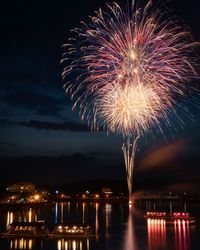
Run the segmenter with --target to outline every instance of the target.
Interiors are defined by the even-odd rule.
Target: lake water
[[[200,250],[200,226],[199,213],[200,205],[189,204],[185,204],[185,208],[196,218],[196,225],[190,225],[186,222],[167,225],[164,221],[149,221],[144,218],[144,214],[148,208],[157,209],[158,204],[148,203],[135,207],[131,207],[125,203],[121,204],[117,203],[105,203],[67,202],[65,203],[55,203],[54,205],[35,208],[29,208],[17,210],[0,210],[0,231],[5,230],[6,226],[13,221],[31,221],[44,220],[51,231],[56,223],[85,223],[91,225],[95,233],[95,236],[87,239],[52,239],[48,238],[42,239],[30,239],[22,238],[16,239],[0,238],[0,250],[14,249],[53,250],[160,250],[164,249],[175,250]],[[163,205],[163,210],[168,211],[172,209],[177,211],[180,210],[180,204],[173,203],[169,204],[167,203]]]

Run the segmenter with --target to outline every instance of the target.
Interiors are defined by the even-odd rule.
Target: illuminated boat
[[[190,216],[191,215],[187,212],[175,212],[171,213],[161,212],[148,211],[145,216],[145,218],[155,220],[165,220],[167,224],[168,223],[174,223],[174,221],[182,221],[193,224],[194,222],[195,224],[195,218]]]
[[[57,238],[64,237],[70,237],[68,238],[75,237],[87,237],[94,236],[94,235],[90,226],[86,225],[72,225],[58,224],[60,225],[56,225],[52,232],[47,235],[50,237],[59,237]]]
[[[48,230],[46,226],[44,221],[38,221],[36,222],[13,222],[10,224],[9,225],[7,231],[1,233],[1,236],[12,237],[44,237],[48,235]]]

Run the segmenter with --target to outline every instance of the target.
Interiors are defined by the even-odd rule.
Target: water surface
[[[31,221],[44,220],[51,231],[56,223],[71,223],[76,224],[85,223],[91,225],[96,236],[85,239],[52,239],[48,238],[42,239],[10,238],[0,238],[0,249],[4,250],[11,249],[56,250],[160,250],[164,249],[175,250],[199,250],[200,248],[199,205],[189,204],[185,204],[182,208],[179,203],[167,203],[161,206],[164,211],[176,210],[177,211],[186,209],[196,217],[196,225],[189,225],[187,221],[174,223],[169,225],[163,220],[150,221],[144,218],[144,214],[147,209],[156,210],[159,205],[154,203],[148,203],[135,207],[131,207],[127,204],[111,203],[67,202],[65,203],[56,203],[51,206],[46,206],[35,208],[31,207],[18,210],[14,209],[0,211],[0,230],[2,231],[13,221]]]

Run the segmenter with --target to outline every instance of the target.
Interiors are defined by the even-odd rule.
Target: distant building
[[[20,183],[13,184],[7,187],[6,190],[6,191],[14,193],[27,193],[32,194],[36,192],[36,186],[30,182],[18,182]]]

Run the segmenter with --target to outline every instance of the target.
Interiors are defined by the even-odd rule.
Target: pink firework
[[[81,29],[74,29],[75,34],[73,38],[69,39],[69,43],[64,45],[65,50],[62,61],[66,63],[63,73],[65,83],[64,87],[74,101],[74,107],[79,106],[82,117],[87,119],[91,125],[95,127],[99,124],[109,130],[125,134],[132,133],[143,133],[155,121],[159,126],[158,118],[162,116],[167,117],[167,113],[172,112],[175,104],[175,100],[174,95],[179,96],[184,95],[184,90],[187,86],[189,81],[197,76],[196,69],[196,61],[194,56],[194,49],[199,44],[193,41],[190,32],[184,28],[179,19],[174,17],[167,17],[168,13],[157,9],[153,9],[151,1],[144,7],[135,9],[122,8],[115,3],[107,5],[104,11],[100,9],[88,24],[83,24]],[[103,105],[108,103],[102,99],[109,94],[110,89],[122,89],[127,85],[131,88],[137,88],[141,86],[146,89],[150,88],[160,100],[153,100],[154,107],[150,108],[151,101],[147,106],[143,105],[144,111],[137,102],[140,114],[138,121],[135,115],[135,122],[130,126],[123,127],[123,121],[114,128],[115,120],[114,116],[109,118],[114,121],[108,122],[108,115],[104,115]],[[148,110],[152,111],[154,119],[149,119],[148,115],[144,115],[142,123],[142,113],[146,114]],[[105,109],[114,108],[109,103]],[[155,102],[160,105],[156,107]],[[135,113],[137,110],[137,106],[135,106]]]

